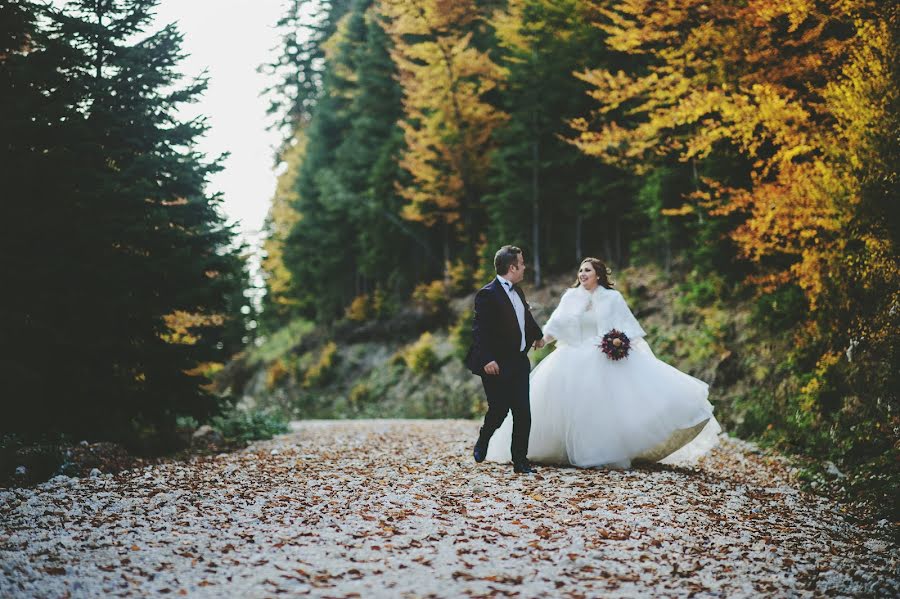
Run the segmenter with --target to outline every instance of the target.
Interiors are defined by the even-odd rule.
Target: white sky
[[[183,50],[188,56],[181,64],[181,70],[187,77],[194,77],[207,70],[209,78],[208,89],[198,102],[181,109],[186,118],[200,114],[207,115],[210,129],[199,143],[199,150],[212,157],[230,151],[224,170],[210,179],[209,191],[224,193],[224,210],[229,221],[237,221],[244,239],[255,244],[275,188],[276,175],[273,169],[273,149],[279,142],[278,133],[265,130],[270,121],[265,113],[268,101],[259,95],[268,83],[266,76],[255,69],[276,55],[279,38],[274,26],[285,8],[283,0],[161,0],[157,10],[157,23],[159,27],[175,21],[184,37]]]

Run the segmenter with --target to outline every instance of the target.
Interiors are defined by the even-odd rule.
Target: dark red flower
[[[600,346],[601,351],[609,358],[613,360],[619,360],[626,357],[630,350],[630,341],[627,335],[620,331],[613,329],[603,336]]]

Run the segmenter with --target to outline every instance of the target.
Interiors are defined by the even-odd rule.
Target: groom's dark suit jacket
[[[465,364],[470,371],[479,376],[485,375],[484,366],[492,361],[502,364],[505,360],[520,354],[521,335],[514,307],[502,284],[495,277],[492,282],[479,290],[475,297],[474,318],[472,333],[473,337],[472,344],[465,358]],[[535,341],[542,337],[542,331],[533,318],[523,292],[518,286],[512,287],[520,297],[525,308],[524,326],[525,332],[525,347],[527,351]]]

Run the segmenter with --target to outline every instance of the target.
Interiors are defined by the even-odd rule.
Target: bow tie
[[[514,285],[508,281],[505,281],[505,279],[502,283],[504,287],[505,287],[507,291],[511,291],[514,287]]]

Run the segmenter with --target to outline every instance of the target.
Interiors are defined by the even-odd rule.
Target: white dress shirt
[[[514,308],[518,323],[521,335],[520,352],[525,350],[526,341],[524,325],[525,307],[518,293],[514,291],[512,283],[498,274],[497,279],[501,284],[506,292]]]

